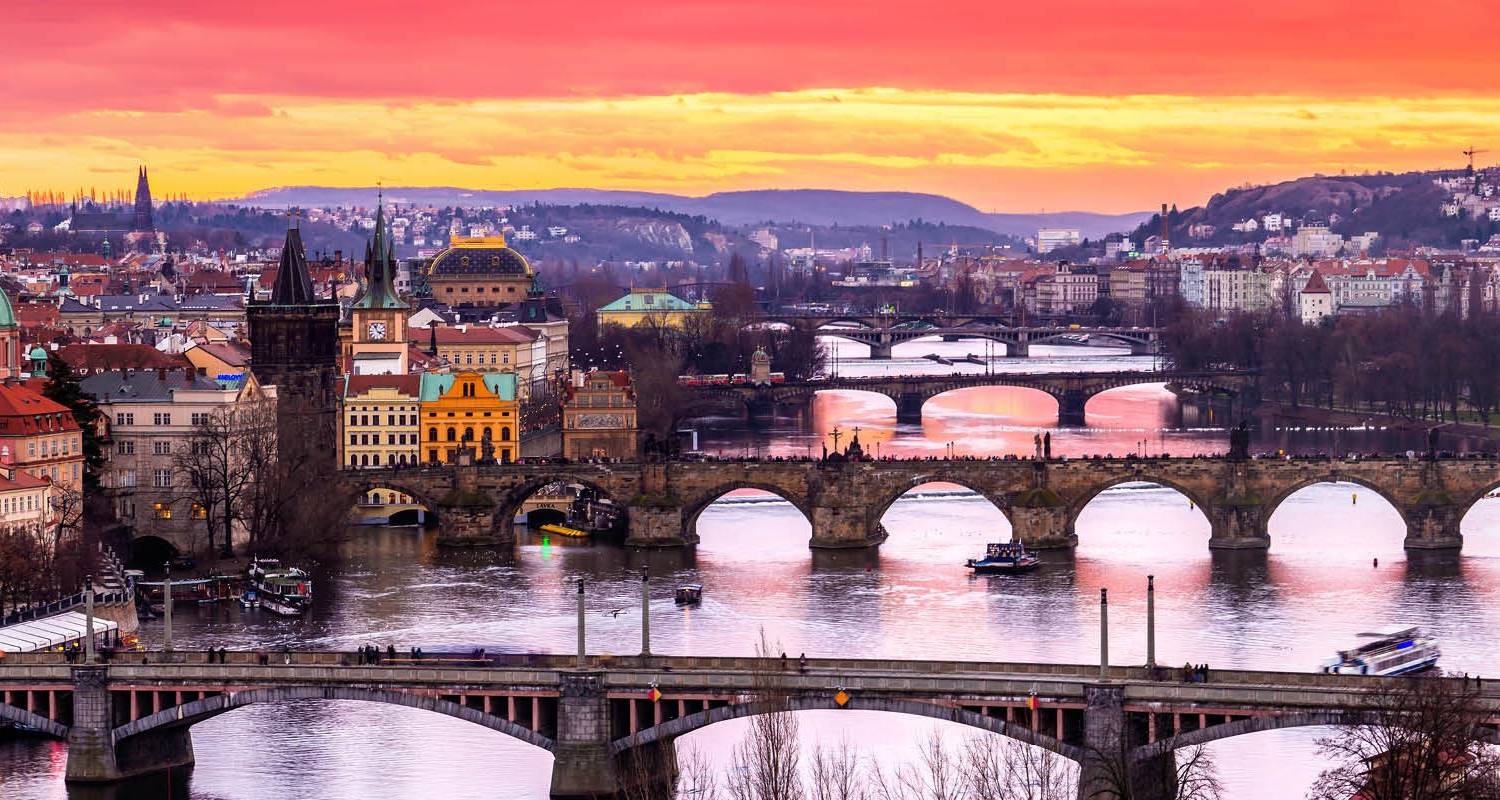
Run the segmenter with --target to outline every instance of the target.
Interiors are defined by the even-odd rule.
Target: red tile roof
[[[360,395],[376,388],[390,388],[412,397],[417,397],[420,389],[420,374],[408,374],[406,375],[348,375],[345,397]]]
[[[30,388],[17,384],[0,384],[0,435],[12,436],[78,429],[78,425],[71,412],[65,407]]]

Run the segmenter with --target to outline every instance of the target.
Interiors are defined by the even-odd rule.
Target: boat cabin
[[[699,584],[688,584],[677,588],[675,594],[675,602],[679,605],[697,605],[701,603],[703,586]]]

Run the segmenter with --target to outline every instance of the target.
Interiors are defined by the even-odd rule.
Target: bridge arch
[[[348,493],[347,500],[340,500],[347,506],[344,518],[346,522],[354,522],[360,513],[360,509],[367,506],[365,500],[373,496],[379,496],[381,502],[388,503],[400,500],[389,496],[393,494],[405,495],[414,504],[422,506],[426,511],[426,520],[429,524],[435,520],[438,511],[433,499],[427,492],[400,478],[389,479],[371,476],[361,477],[358,470],[353,472],[344,483],[344,489]]]
[[[556,746],[552,739],[508,720],[479,710],[431,696],[409,692],[335,686],[293,686],[247,690],[211,696],[172,707],[113,728],[113,739],[118,743],[134,736],[165,728],[187,727],[227,712],[253,704],[306,699],[347,700],[381,703],[420,709],[461,719],[500,732],[531,745],[550,751]]]
[[[1357,714],[1333,709],[1251,717],[1214,725],[1169,737],[1136,748],[1132,755],[1142,760],[1161,755],[1183,748],[1206,744],[1226,738],[1260,732],[1299,727],[1335,726],[1356,721]]]
[[[514,519],[526,501],[543,489],[553,485],[580,486],[589,491],[602,500],[618,502],[607,489],[594,480],[575,474],[555,474],[549,476],[529,479],[506,491],[498,500],[495,510],[495,523],[502,532],[502,538],[509,540],[514,537]]]
[[[1049,427],[1057,421],[1062,408],[1063,398],[1059,393],[1043,386],[1032,386],[1020,381],[1010,382],[1002,378],[988,383],[955,381],[952,385],[938,386],[936,391],[924,398],[923,406],[940,397],[997,388],[1006,390],[993,396],[1006,399],[1001,403],[1011,407],[996,410],[996,415],[1021,420],[1015,424],[1025,424],[1030,421]],[[1044,396],[1052,401],[1051,406],[1044,409],[1025,408],[1028,398],[1040,403]]]
[[[889,518],[899,502],[921,488],[944,484],[959,487],[974,493],[991,508],[979,513],[985,524],[995,521],[995,514],[1002,520],[1005,530],[993,529],[984,541],[998,541],[1013,537],[1014,532],[1006,498],[1003,493],[997,493],[981,487],[979,482],[951,476],[930,476],[922,475],[903,482],[900,490],[890,494],[874,507],[874,521],[889,533],[892,529]],[[1007,530],[1011,536],[1006,536]]]
[[[158,568],[166,561],[176,558],[182,551],[170,538],[154,534],[145,534],[132,537],[128,545],[127,565],[138,568]]]
[[[1399,523],[1399,535],[1403,541],[1409,534],[1407,521],[1403,512],[1403,506],[1386,488],[1371,480],[1336,469],[1331,469],[1325,473],[1302,479],[1277,488],[1276,492],[1263,508],[1263,524],[1268,536],[1272,523],[1276,519],[1277,513],[1291,497],[1307,489],[1321,485],[1345,484],[1358,486],[1372,492],[1381,498]],[[1368,504],[1364,510],[1368,511]]]
[[[611,752],[616,755],[657,742],[670,741],[691,732],[719,722],[781,711],[836,710],[857,710],[904,714],[952,722],[1005,736],[1052,752],[1075,761],[1082,761],[1086,754],[1085,749],[1023,726],[956,707],[903,699],[853,696],[841,707],[831,694],[771,701],[758,700],[714,708],[668,721],[611,742]]]
[[[699,493],[688,503],[684,505],[682,515],[683,535],[690,541],[698,541],[697,525],[701,516],[710,507],[732,492],[742,490],[755,490],[770,494],[792,505],[811,527],[813,518],[810,499],[805,492],[771,483],[751,480],[736,480],[722,483]]]
[[[30,728],[50,737],[58,739],[66,739],[68,735],[68,727],[60,723],[37,714],[18,707],[6,704],[0,704],[0,719]]]
[[[1140,469],[1133,474],[1113,477],[1092,485],[1067,502],[1065,529],[1076,540],[1078,523],[1091,503],[1107,490],[1133,483],[1148,484],[1173,491],[1192,506],[1191,519],[1200,520],[1203,530],[1211,541],[1216,534],[1214,519],[1211,513],[1210,497],[1205,496],[1202,492],[1185,483],[1152,469]]]

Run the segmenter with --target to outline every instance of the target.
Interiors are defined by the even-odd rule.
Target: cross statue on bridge
[[[842,435],[842,431],[836,426],[830,434],[834,444],[833,450],[838,453],[839,445],[839,441]]]

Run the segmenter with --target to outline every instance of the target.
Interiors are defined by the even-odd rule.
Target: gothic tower
[[[337,380],[339,306],[336,301],[319,299],[315,294],[298,228],[288,229],[270,300],[250,302],[247,311],[251,342],[252,370],[259,384],[277,386],[281,436],[279,449],[285,459],[291,447],[306,446],[318,465],[326,458],[328,469],[333,469]]]
[[[354,302],[351,312],[352,322],[350,374],[404,374],[408,373],[407,305],[398,295],[394,284],[396,269],[393,246],[386,228],[382,202],[377,207],[373,243],[367,243],[365,262],[367,286],[362,296]]]
[[[133,220],[131,228],[132,232],[154,232],[153,214],[152,203],[146,169],[143,165],[139,170],[137,187],[135,195]]]

